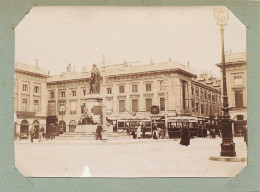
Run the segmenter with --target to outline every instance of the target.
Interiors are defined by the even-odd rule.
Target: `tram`
[[[198,119],[197,117],[189,116],[177,116],[175,117],[169,117],[168,122],[167,120],[168,126],[168,130],[169,138],[177,138],[181,136],[181,129],[185,127],[186,125],[189,129],[190,135],[191,137],[198,136]]]
[[[131,118],[123,118],[121,119],[117,119],[116,125],[117,129],[116,131],[119,132],[127,132],[129,134],[133,134],[131,133],[136,132],[139,124],[144,125],[145,129],[145,136],[147,137],[151,137],[152,135],[152,123],[151,119]]]

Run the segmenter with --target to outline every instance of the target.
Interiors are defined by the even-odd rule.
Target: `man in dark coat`
[[[35,135],[35,129],[36,128],[32,127],[29,132],[31,140],[31,143],[33,143],[33,139]]]
[[[100,140],[102,140],[102,127],[100,123],[99,123],[96,130],[96,139],[97,141],[100,137]]]
[[[185,126],[182,130],[182,134],[180,144],[183,145],[187,146],[190,145],[190,135],[189,130],[187,126]]]

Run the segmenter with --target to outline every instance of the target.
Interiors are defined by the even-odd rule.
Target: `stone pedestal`
[[[100,123],[100,120],[101,114],[93,114],[93,107],[97,106],[101,107],[102,110],[102,101],[103,99],[101,94],[88,94],[86,98],[84,98],[84,100],[82,104],[84,105],[84,103],[88,112],[87,113],[91,115],[93,119],[94,122],[96,123]]]
[[[97,126],[98,125],[77,125],[75,131],[76,132],[80,133],[81,132],[96,132]]]

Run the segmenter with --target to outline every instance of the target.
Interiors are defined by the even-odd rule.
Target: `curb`
[[[232,162],[247,162],[247,158],[241,157],[243,158],[235,157],[210,157],[209,160],[216,161]]]

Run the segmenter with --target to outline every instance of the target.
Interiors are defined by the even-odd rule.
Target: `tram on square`
[[[115,131],[120,132],[125,132],[129,134],[133,134],[131,133],[136,132],[139,124],[144,125],[145,129],[145,136],[147,137],[151,137],[152,135],[152,120],[147,118],[119,118],[121,119],[117,119],[116,124],[117,130]]]
[[[169,138],[177,138],[181,136],[181,129],[185,127],[186,125],[189,129],[190,135],[192,137],[198,136],[198,130],[199,132],[198,123],[198,119],[197,117],[189,116],[175,116],[173,117],[169,117],[167,122],[168,126],[168,130]]]

